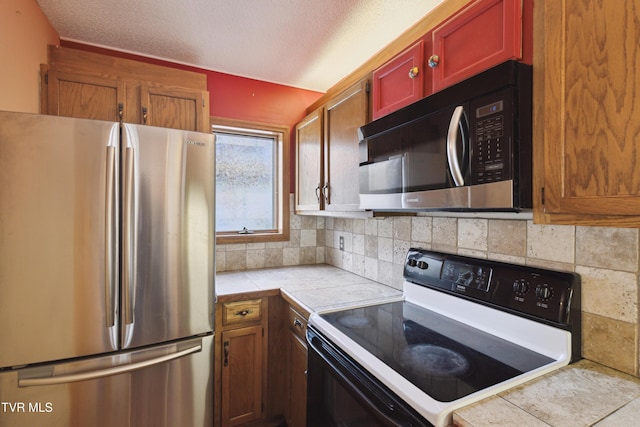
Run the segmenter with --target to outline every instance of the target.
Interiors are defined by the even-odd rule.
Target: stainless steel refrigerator
[[[135,125],[0,111],[0,426],[213,426],[214,204],[214,135]]]

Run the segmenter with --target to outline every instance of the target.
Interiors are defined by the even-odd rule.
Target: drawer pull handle
[[[251,313],[251,310],[245,310],[247,309],[236,312],[237,317],[238,316],[242,316],[242,317],[246,316]]]
[[[301,321],[300,320],[296,318],[295,320],[294,318],[293,326],[299,328],[299,329],[303,329],[303,325]]]

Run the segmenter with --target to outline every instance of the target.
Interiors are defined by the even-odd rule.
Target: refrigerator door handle
[[[164,363],[198,352],[202,351],[202,344],[201,342],[196,345],[180,351],[154,358],[137,362],[93,371],[89,371],[67,374],[26,378],[18,378],[18,387],[40,386],[62,384],[80,381],[96,379],[126,373]]]
[[[115,304],[116,272],[114,271],[116,264],[114,255],[115,243],[115,222],[116,218],[115,211],[116,156],[116,147],[108,145],[107,150],[106,179],[105,229],[105,284],[106,324],[107,328],[115,326]]]
[[[135,289],[135,265],[136,233],[135,226],[136,222],[135,201],[136,196],[135,191],[135,150],[131,147],[126,147],[125,170],[124,209],[123,231],[124,237],[123,272],[123,290],[122,288],[123,299],[124,321],[125,325],[133,324],[133,293]],[[124,348],[128,345],[125,339]]]

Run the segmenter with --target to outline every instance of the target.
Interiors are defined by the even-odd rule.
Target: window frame
[[[216,132],[237,133],[279,135],[278,159],[280,164],[276,179],[277,183],[276,197],[279,214],[277,219],[278,227],[274,230],[258,231],[246,234],[241,234],[237,232],[216,232],[216,244],[234,244],[288,241],[290,234],[290,220],[289,216],[290,192],[290,130],[288,126],[277,125],[218,117],[211,117],[211,131],[215,136]]]

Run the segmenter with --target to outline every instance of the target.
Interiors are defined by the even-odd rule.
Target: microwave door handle
[[[463,106],[457,106],[452,115],[449,126],[447,136],[447,157],[449,168],[456,186],[459,187],[464,185],[464,178],[462,174],[457,154],[457,148],[458,130],[459,130],[463,112]]]

